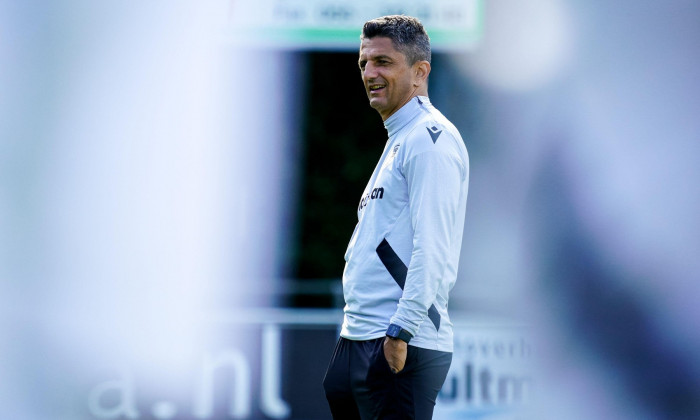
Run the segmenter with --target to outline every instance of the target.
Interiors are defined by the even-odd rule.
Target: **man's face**
[[[414,85],[414,72],[412,68],[407,62],[404,54],[395,49],[390,38],[379,36],[362,40],[360,49],[359,64],[363,81],[371,106],[378,111],[384,121],[412,98],[416,89]]]

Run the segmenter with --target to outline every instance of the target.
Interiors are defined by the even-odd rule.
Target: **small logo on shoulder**
[[[431,137],[434,144],[435,144],[438,138],[442,132],[443,131],[439,129],[435,126],[431,127],[426,127]]]
[[[397,153],[400,147],[400,144],[396,144],[398,145],[395,145],[392,151],[392,153],[391,157],[393,158]]]

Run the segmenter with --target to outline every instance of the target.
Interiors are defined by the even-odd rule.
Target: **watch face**
[[[399,333],[400,333],[400,327],[399,327],[396,325],[390,325],[387,331],[387,335],[393,337],[398,337]]]

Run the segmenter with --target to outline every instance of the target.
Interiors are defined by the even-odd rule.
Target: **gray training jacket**
[[[345,305],[341,336],[351,340],[368,340],[384,336],[390,322],[399,325],[414,336],[410,344],[418,347],[449,352],[453,350],[452,324],[447,311],[449,292],[455,284],[461,248],[469,180],[469,162],[467,150],[457,129],[423,96],[416,96],[384,122],[389,138],[379,161],[362,195],[358,208],[358,221],[346,251],[343,278]]]

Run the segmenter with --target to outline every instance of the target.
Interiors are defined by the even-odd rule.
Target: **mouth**
[[[368,86],[369,90],[369,93],[372,94],[381,92],[382,90],[386,88],[386,85],[384,84],[372,84]]]

